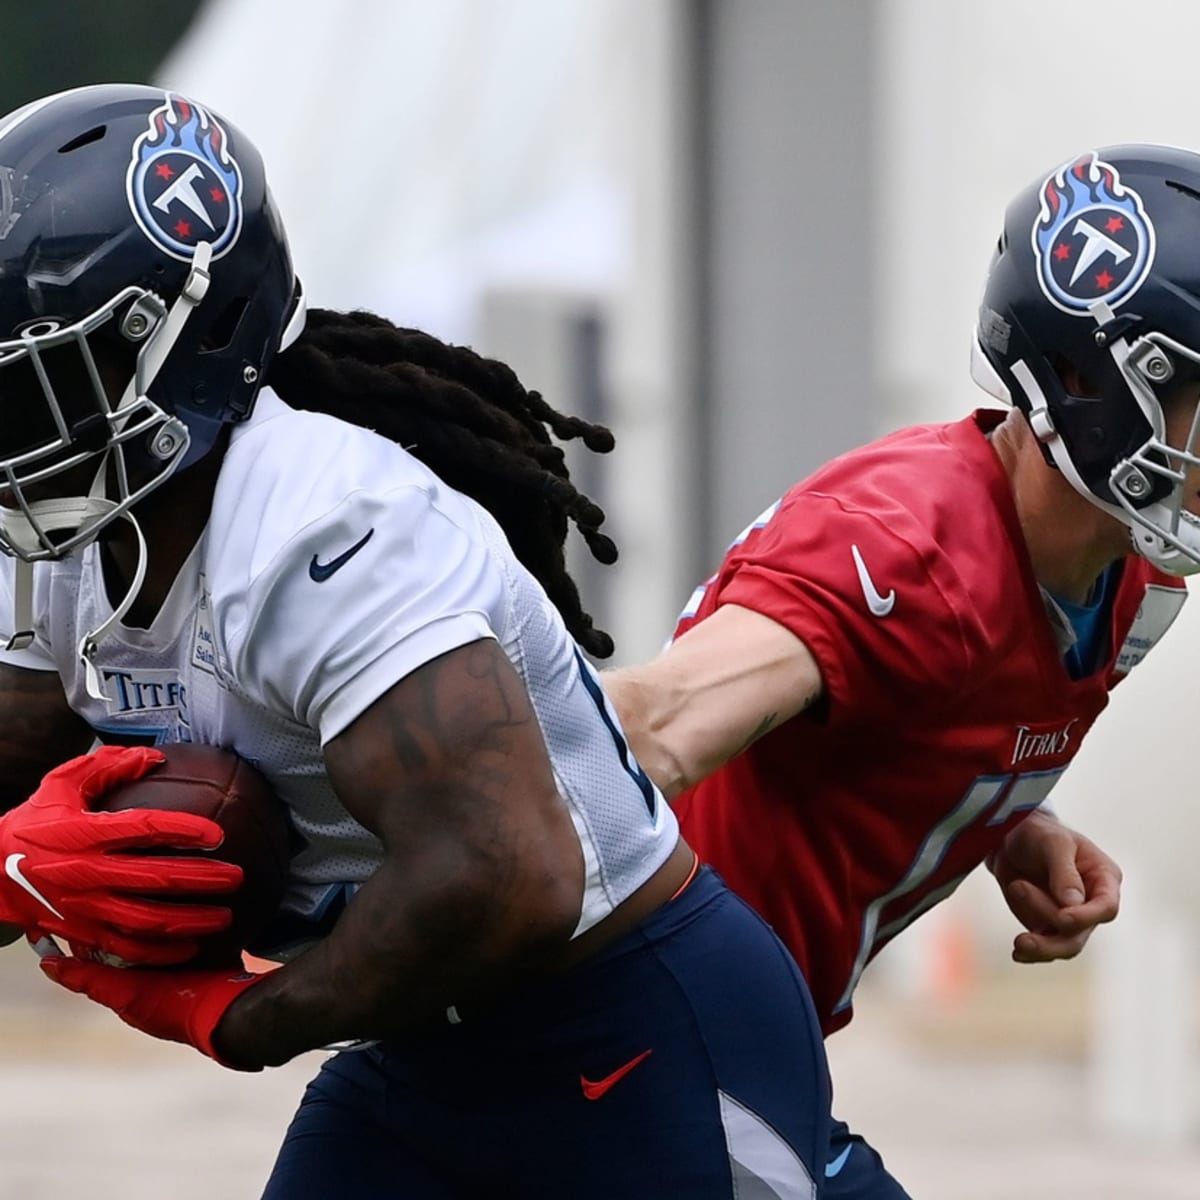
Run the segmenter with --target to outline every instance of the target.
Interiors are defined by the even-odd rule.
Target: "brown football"
[[[244,871],[244,882],[233,896],[215,897],[195,896],[197,903],[229,903],[234,915],[231,926],[221,933],[204,938],[194,965],[224,966],[237,961],[242,949],[255,941],[276,913],[285,891],[290,855],[289,825],[284,806],[262,773],[232,752],[196,743],[179,743],[159,747],[167,758],[142,778],[114,789],[96,801],[93,807],[104,810],[161,809],[194,813],[214,820],[224,830],[224,842],[214,851],[192,851],[239,865]],[[163,850],[156,853],[174,854],[187,852]]]

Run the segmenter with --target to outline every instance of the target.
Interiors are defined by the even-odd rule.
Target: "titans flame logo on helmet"
[[[202,106],[165,92],[163,105],[151,113],[147,130],[134,142],[126,183],[129,202],[138,226],[147,237],[173,258],[190,262],[200,241],[211,243],[215,260],[230,249],[239,237],[242,219],[242,192],[240,168],[228,149],[228,135],[219,122]]]
[[[1137,192],[1122,185],[1117,170],[1091,153],[1066,164],[1048,178],[1042,186],[1040,212],[1032,231],[1032,245],[1037,261],[1039,287],[1057,308],[1075,315],[1087,316],[1094,304],[1101,301],[1115,308],[1134,294],[1148,276],[1155,255],[1155,232]]]

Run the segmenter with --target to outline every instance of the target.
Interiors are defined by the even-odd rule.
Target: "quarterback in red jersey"
[[[723,769],[682,794],[675,806],[695,849],[776,927],[806,974],[827,1033],[849,1020],[852,993],[864,966],[885,942],[949,892],[1042,802],[1106,703],[1108,688],[1156,641],[1184,602],[1183,585],[1139,558],[1116,563],[1100,580],[1109,624],[1081,678],[1063,669],[1072,627],[1048,607],[1025,544],[1004,464],[987,435],[1001,426],[1002,413],[982,412],[958,424],[911,429],[844,456],[789,492],[768,521],[733,549],[680,623],[680,635],[728,604],[767,617],[802,641],[820,675],[822,699],[802,718],[779,723]],[[1000,438],[1020,434],[1016,419]]]
[[[973,374],[988,391],[1015,406],[1008,413],[983,411],[959,423],[907,429],[837,459],[800,484],[748,528],[689,603],[670,648],[654,662],[608,675],[607,684],[641,765],[672,796],[688,842],[772,923],[802,966],[826,1033],[846,1024],[861,971],[882,946],[987,862],[1024,929],[1013,946],[1019,961],[1047,961],[1077,954],[1096,925],[1117,915],[1121,871],[1093,842],[1062,825],[1043,803],[1117,684],[1164,634],[1186,599],[1181,576],[1200,570],[1200,256],[1200,155],[1153,146],[1124,146],[1085,154],[1039,180],[1010,204],[980,309]],[[823,1197],[888,1200],[906,1196],[868,1145],[841,1125],[835,1132]]]

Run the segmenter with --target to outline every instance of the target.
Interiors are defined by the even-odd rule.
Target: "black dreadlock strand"
[[[614,447],[609,429],[555,411],[538,392],[527,391],[507,365],[364,311],[344,313],[310,309],[303,335],[273,361],[266,382],[291,406],[334,416],[375,431],[403,445],[449,485],[479,502],[498,520],[519,560],[537,578],[562,616],[570,633],[590,655],[602,658],[613,654],[612,637],[595,626],[565,565],[564,545],[569,523],[574,523],[595,559],[609,565],[618,558],[615,543],[600,530],[605,512],[571,483],[563,451],[553,440],[581,439],[588,449],[604,454]]]

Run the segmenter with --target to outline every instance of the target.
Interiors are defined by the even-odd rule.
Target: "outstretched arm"
[[[760,737],[809,706],[822,694],[822,680],[817,663],[803,642],[782,625],[750,609],[733,604],[722,606],[671,644],[661,655],[645,664],[604,673],[602,680],[639,762],[669,799],[733,758]]]

